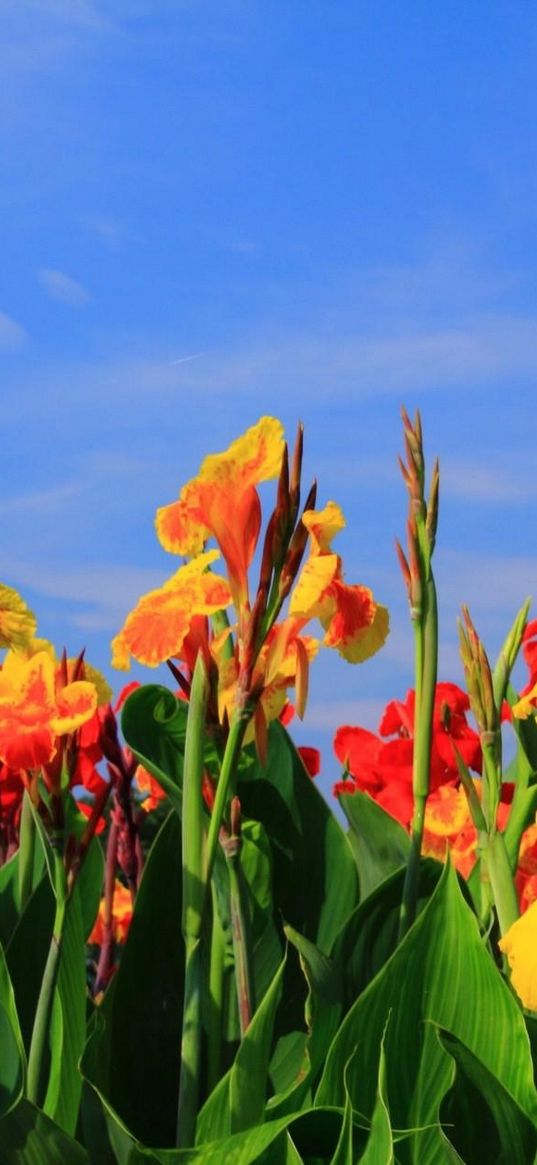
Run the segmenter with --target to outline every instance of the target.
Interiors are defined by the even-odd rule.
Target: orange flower
[[[162,586],[141,597],[132,612],[128,615],[123,628],[112,642],[112,665],[120,669],[129,670],[131,656],[147,666],[154,667],[171,657],[182,658],[185,642],[195,623],[196,617],[209,615],[228,606],[231,601],[231,594],[227,581],[206,569],[219,556],[217,551],[211,551],[200,555],[181,568]]]
[[[422,852],[424,856],[433,857],[441,861],[445,860],[448,848],[454,865],[464,877],[468,876],[475,862],[477,837],[468,806],[466,795],[462,787],[456,788],[452,785],[442,785],[429,796],[426,807]]]
[[[184,486],[177,501],[158,509],[156,517],[156,530],[161,543],[167,551],[187,556],[198,556],[208,538],[214,537],[219,545],[227,567],[235,605],[240,608],[248,599],[247,572],[257,544],[261,521],[260,501],[255,487],[260,483],[276,477],[280,470],[284,448],[282,424],[273,417],[265,416],[230,445],[229,449],[224,452],[207,456],[203,462],[198,475]]]
[[[333,502],[329,502],[322,511],[306,511],[302,519],[311,536],[311,549],[310,556],[303,569],[291,599],[290,614],[303,625],[311,618],[318,618],[325,631],[324,646],[335,647],[347,661],[354,663],[363,661],[378,651],[387,637],[389,621],[387,609],[375,602],[371,591],[366,586],[346,584],[343,579],[341,558],[330,550],[331,539],[346,525],[341,509]]]
[[[132,897],[130,891],[116,878],[114,888],[113,903],[112,930],[114,942],[125,943],[133,913]],[[91,944],[101,945],[105,936],[105,899],[103,898],[100,904],[98,915],[88,941]]]
[[[7,655],[0,673],[0,759],[13,769],[32,769],[48,763],[54,757],[57,747],[56,737],[75,731],[93,715],[97,706],[97,694],[94,684],[86,681],[71,682],[62,688],[57,685],[55,661],[47,651],[39,651],[28,659],[11,652]]]
[[[144,795],[143,806],[144,811],[149,812],[157,808],[161,802],[165,799],[166,795],[159,784],[149,771],[140,765],[136,768],[135,777],[136,783],[140,792]]]

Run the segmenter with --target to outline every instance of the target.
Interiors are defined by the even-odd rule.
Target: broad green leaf
[[[82,1081],[78,1065],[82,1054],[86,1037],[86,951],[80,891],[81,887],[76,884],[68,905],[52,1014],[50,1050],[51,1054],[49,1083],[43,1107],[45,1113],[70,1135],[75,1133],[78,1118]]]
[[[19,1021],[25,1048],[29,1051],[35,1013],[45,965],[51,940],[54,916],[54,896],[48,875],[45,875],[33,893],[14,930],[6,950],[6,960],[14,990]]]
[[[33,1106],[29,1101],[22,1099],[0,1122],[0,1165],[90,1165],[90,1159],[85,1149],[60,1128],[41,1111]]]
[[[379,1063],[377,1093],[371,1121],[371,1127],[365,1151],[360,1158],[360,1165],[394,1165],[394,1148],[386,1088],[386,1064],[383,1040],[381,1046]],[[347,1095],[346,1105],[350,1102]],[[351,1159],[348,1165],[354,1165]],[[345,1165],[343,1159],[340,1165]],[[330,1165],[336,1165],[335,1161]]]
[[[22,913],[20,903],[19,869],[20,865],[19,850],[10,859],[0,867],[0,941],[5,950]],[[33,851],[33,866],[31,882],[32,893],[43,878],[44,860],[43,848],[39,840]]]
[[[94,837],[90,845],[77,879],[82,917],[82,924],[84,937],[87,941],[96,919],[100,903],[104,879],[104,858],[102,846],[98,838]]]
[[[397,869],[405,865],[410,847],[409,835],[395,818],[388,813],[366,793],[358,790],[352,794],[340,794],[339,800],[350,826],[349,836],[358,867],[360,890],[360,897],[362,901],[386,878]]]
[[[284,959],[244,1035],[232,1066],[208,1099],[198,1118],[197,1142],[202,1143],[206,1139],[241,1131],[262,1122],[264,1116],[267,1091],[268,1069],[276,1012],[281,996],[285,963]]]
[[[330,1165],[354,1165],[355,1160],[353,1142],[353,1111],[349,1096],[347,1093],[345,1104],[343,1119],[340,1134],[336,1148],[330,1161]]]
[[[391,875],[373,891],[356,909],[346,923],[336,940],[332,953],[332,960],[341,970],[344,992],[345,1007],[350,1007],[367,985],[382,968],[397,946],[400,906],[402,898],[405,869],[400,869]],[[431,859],[422,859],[420,865],[420,885],[418,903],[418,913],[422,910],[435,890],[443,869],[441,864]]]
[[[342,1117],[342,1108],[318,1108],[265,1123],[247,1131],[184,1150],[152,1150],[153,1158],[161,1165],[255,1165],[281,1165],[275,1149],[283,1132],[288,1130],[299,1159],[321,1161],[333,1153],[340,1133]],[[290,1157],[293,1165],[297,1158]]]
[[[176,811],[181,815],[182,809],[182,778],[188,704],[184,701],[178,700],[168,688],[160,685],[148,684],[137,689],[126,700],[122,711],[121,726],[127,743],[142,764],[155,778],[169,797]]]
[[[4,1115],[16,1102],[20,1095],[24,1085],[26,1065],[22,1035],[20,1029],[13,988],[3,950],[0,945],[0,1111],[0,1115]]]
[[[96,1014],[93,1033],[84,1055],[83,1072],[135,1136],[145,1144],[171,1145],[175,1142],[184,966],[184,945],[181,933],[181,826],[177,814],[171,811],[153,844],[144,871],[129,932],[118,971]]]
[[[385,1036],[387,1096],[393,1127],[401,1129],[437,1125],[440,1105],[454,1078],[454,1065],[425,1021],[429,1020],[455,1035],[498,1080],[532,1121],[537,1118],[537,1094],[534,1087],[529,1043],[521,1012],[483,944],[476,920],[462,896],[454,870],[447,864],[435,893],[399,947],[356,1001],[343,1022],[329,1052],[316,1099],[320,1105],[345,1103],[344,1073],[354,1109],[371,1118],[375,1102],[375,1083],[367,1067],[377,1060],[383,1033],[389,1019]],[[440,1130],[433,1128],[408,1137],[409,1160],[424,1165],[438,1160]],[[360,1052],[350,1060],[357,1047]]]
[[[534,1124],[493,1074],[454,1036],[438,1028],[438,1038],[455,1061],[457,1068],[455,1081],[442,1107],[442,1116],[447,1134],[467,1165],[482,1165],[483,1161],[508,1164],[512,1162],[533,1162],[537,1146],[537,1130]]]
[[[358,897],[358,881],[355,863],[348,840],[333,814],[305,770],[302,762],[282,725],[276,722],[270,725],[267,766],[262,770],[250,754],[251,763],[243,768],[239,785],[239,794],[244,812],[249,817],[262,822],[271,843],[274,873],[273,890],[275,907],[289,923],[326,953],[330,951],[334,938],[357,903]]]

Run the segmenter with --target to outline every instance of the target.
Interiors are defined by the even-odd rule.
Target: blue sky
[[[306,477],[318,476],[320,501],[340,501],[349,523],[339,542],[348,581],[368,583],[393,612],[391,638],[378,658],[354,669],[326,651],[314,670],[308,716],[296,737],[323,748],[325,789],[338,773],[329,748],[333,729],[344,720],[375,727],[383,704],[412,685],[412,652],[406,601],[392,545],[404,529],[406,502],[395,459],[401,448],[399,405],[422,411],[429,460],[441,456],[441,518],[436,559],[441,611],[441,679],[461,680],[455,629],[460,602],[466,601],[493,655],[523,597],[537,590],[535,438],[537,363],[537,154],[535,149],[537,14],[533,3],[428,3],[254,0],[0,0],[0,47],[3,80],[0,110],[2,292],[0,300],[0,356],[3,366],[3,486],[0,500],[1,578],[21,590],[38,615],[40,632],[107,669],[110,640],[139,594],[164,580],[178,564],[161,550],[152,531],[155,508],[173,499],[207,452],[219,450],[264,412],[280,416],[292,436],[299,416],[306,427]]]

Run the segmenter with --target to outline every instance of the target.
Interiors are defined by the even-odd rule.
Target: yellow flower
[[[255,486],[277,476],[280,470],[284,448],[283,427],[276,418],[265,416],[232,443],[226,451],[208,456],[204,459],[198,475],[184,486],[177,501],[158,509],[156,517],[156,531],[165,550],[187,556],[197,556],[210,536],[216,539],[226,563],[235,603],[240,606],[247,600],[247,572],[257,544],[261,521],[261,506]]]
[[[513,987],[525,1007],[530,1010],[537,1011],[537,902],[534,902],[528,909],[509,929],[499,942],[500,949],[506,954],[511,971],[511,979]]]
[[[290,615],[303,624],[312,618],[318,618],[325,631],[324,646],[335,647],[347,661],[354,663],[367,659],[382,646],[388,633],[389,618],[387,609],[376,603],[369,588],[361,585],[350,585],[344,582],[341,558],[331,550],[331,539],[346,525],[341,509],[333,502],[329,502],[322,511],[306,511],[302,519],[311,536],[311,551],[291,598]]]
[[[36,628],[36,618],[16,590],[0,582],[0,647],[16,650],[24,650],[35,634]]]
[[[155,667],[171,657],[180,658],[195,617],[210,615],[228,606],[231,601],[230,589],[226,580],[214,574],[206,568],[219,556],[218,551],[211,551],[200,555],[182,567],[162,586],[141,597],[136,606],[129,614],[122,629],[112,642],[112,665],[118,669],[129,670],[131,656],[147,666]]]
[[[44,650],[27,659],[13,652],[8,653],[0,672],[0,757],[10,768],[21,769],[36,768],[51,761],[57,750],[56,738],[73,732],[91,718],[97,708],[97,694],[94,684],[86,681],[77,681],[58,688],[55,661]]]
[[[520,698],[519,701],[512,706],[512,713],[515,718],[520,719],[527,719],[531,714],[535,714],[537,710],[532,702],[537,698],[537,683],[528,693]]]

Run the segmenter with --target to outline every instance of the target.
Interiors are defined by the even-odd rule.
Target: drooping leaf
[[[17,1105],[0,1122],[0,1157],[1,1165],[90,1165],[90,1159],[85,1149],[78,1142],[68,1135],[42,1112],[25,1099],[21,1099]]]
[[[83,1073],[137,1138],[145,1145],[174,1145],[176,1123],[184,964],[184,945],[181,933],[181,829],[178,814],[170,813],[153,844],[143,875],[129,932],[117,974],[97,1011],[95,1029],[84,1054]]]
[[[354,1109],[371,1118],[375,1102],[375,1086],[367,1067],[378,1058],[380,1043],[389,1016],[385,1038],[387,1095],[393,1127],[424,1129],[410,1136],[405,1145],[411,1160],[423,1165],[436,1160],[443,1136],[438,1126],[440,1104],[453,1082],[455,1066],[425,1021],[431,1020],[456,1036],[501,1083],[532,1121],[537,1118],[537,1094],[534,1087],[529,1043],[521,1012],[482,942],[476,920],[461,894],[454,870],[448,865],[430,901],[393,955],[365,989],[347,1015],[330,1049],[317,1095],[318,1104],[341,1104],[345,1098],[345,1067],[348,1063],[346,1080]],[[360,1052],[349,1061],[356,1047]]]
[[[499,1165],[508,1165],[512,1162],[533,1162],[537,1146],[537,1129],[535,1124],[524,1112],[498,1079],[454,1035],[438,1028],[438,1036],[442,1044],[456,1062],[457,1070],[454,1083],[442,1106],[442,1115],[447,1135],[467,1165],[482,1165],[483,1161],[495,1162]]]
[[[339,800],[349,823],[349,836],[358,867],[360,890],[360,897],[362,901],[383,881],[397,869],[405,865],[410,847],[409,835],[395,818],[385,810],[366,793],[358,790],[352,794],[341,794]]]

